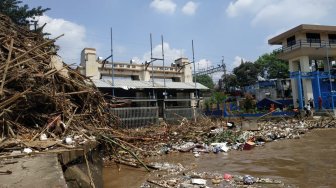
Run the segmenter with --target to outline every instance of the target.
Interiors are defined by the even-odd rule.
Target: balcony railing
[[[280,53],[289,52],[296,49],[303,48],[318,48],[325,47],[332,48],[336,48],[336,40],[322,41],[324,40],[314,39],[307,39],[303,40],[299,40],[293,41],[286,45],[281,47],[281,48],[275,50]]]
[[[329,73],[327,72],[322,72],[318,71],[308,72],[294,71],[296,72],[290,72],[290,78],[297,78],[301,77],[302,78],[306,78],[311,79],[319,77],[320,79],[329,78]],[[332,70],[331,73],[331,78],[335,79],[336,77],[336,70]]]

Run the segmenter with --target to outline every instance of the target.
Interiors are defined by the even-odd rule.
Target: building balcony
[[[302,56],[308,56],[314,58],[322,58],[327,56],[327,54],[330,56],[336,56],[336,40],[330,40],[326,41],[315,39],[308,39],[303,40],[299,40],[293,41],[287,45],[283,45],[281,48],[274,50],[278,52],[278,58],[285,60],[287,60]]]

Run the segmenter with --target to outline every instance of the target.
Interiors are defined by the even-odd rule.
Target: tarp
[[[269,109],[271,106],[271,104],[274,104],[276,109],[277,108],[283,109],[284,106],[285,105],[279,102],[268,98],[265,98],[263,99],[257,103],[257,108],[260,109]]]

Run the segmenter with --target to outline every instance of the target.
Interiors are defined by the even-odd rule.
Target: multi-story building
[[[169,65],[158,66],[159,62],[155,64],[152,62],[146,62],[139,64],[130,61],[129,63],[109,62],[97,57],[95,48],[84,48],[81,53],[81,62],[78,69],[81,74],[91,78],[93,82],[102,92],[118,98],[128,99],[132,101],[132,109],[137,116],[133,119],[146,118],[142,114],[153,107],[157,108],[159,117],[170,118],[174,118],[175,116],[168,117],[168,114],[176,114],[184,117],[191,116],[192,109],[198,108],[200,90],[208,90],[208,88],[199,83],[193,82],[192,68],[193,64],[189,62],[187,58],[179,58]],[[124,114],[130,114],[131,110],[126,109]],[[125,115],[125,119],[131,119],[130,115]],[[146,115],[152,116],[150,113]],[[148,107],[147,110],[143,108]],[[121,113],[119,116],[123,116]]]
[[[283,45],[278,51],[279,52],[278,57],[289,62],[289,67],[291,82],[294,106],[302,109],[306,103],[307,104],[310,99],[314,99],[314,106],[318,108],[321,104],[323,108],[334,109],[335,105],[335,91],[336,87],[335,80],[336,76],[335,72],[336,42],[336,26],[316,25],[312,25],[302,24],[270,39],[269,39],[268,43],[272,45]]]
[[[194,97],[195,90],[202,90],[208,88],[201,84],[193,82],[192,68],[193,64],[191,64],[187,58],[180,58],[176,60],[168,66],[159,66],[152,63],[145,62],[141,64],[137,64],[132,62],[126,63],[115,62],[112,64],[111,62],[105,61],[97,57],[95,48],[86,48],[82,50],[81,57],[81,62],[79,68],[80,73],[91,78],[98,88],[114,88],[115,96],[120,97],[127,97],[160,98],[162,94],[168,97],[186,98],[190,98]],[[122,92],[122,90],[129,90],[134,88],[135,92]],[[153,97],[153,88],[155,91]],[[145,92],[144,90],[149,90],[149,92]]]

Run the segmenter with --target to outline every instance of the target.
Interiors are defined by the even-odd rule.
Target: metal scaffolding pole
[[[114,89],[114,67],[113,52],[113,31],[111,26],[111,58],[112,68],[111,66],[112,70],[112,94],[113,98],[115,96]]]
[[[197,98],[197,80],[196,76],[197,78],[196,72],[196,68],[194,54],[194,44],[192,39],[192,54],[193,58],[192,62],[194,65],[194,75],[195,89],[195,98]]]
[[[154,78],[153,71],[154,73],[153,63],[153,59],[152,44],[152,35],[150,32],[150,41],[151,55],[151,60],[150,61],[152,70],[151,74],[152,74],[151,78],[152,76],[152,88],[153,86],[152,95],[153,99],[155,99],[154,83]]]

